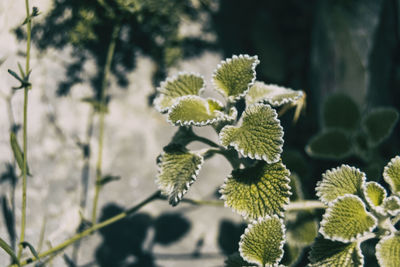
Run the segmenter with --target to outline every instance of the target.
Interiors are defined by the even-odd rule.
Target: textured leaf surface
[[[371,111],[365,118],[363,121],[363,125],[364,129],[368,136],[369,143],[373,145],[377,145],[383,141],[388,137],[389,137],[398,119],[399,115],[396,109],[392,108],[376,108]]]
[[[171,146],[166,148],[164,153],[162,153],[159,159],[159,169],[156,181],[159,188],[164,195],[168,196],[169,203],[174,206],[178,204],[191,185],[196,179],[203,162],[203,157],[199,154],[190,152],[179,146]]]
[[[396,157],[392,159],[384,169],[384,171],[383,175],[384,179],[390,186],[392,193],[396,194],[400,194],[400,156],[396,156]]]
[[[200,97],[196,96],[184,96],[179,99],[171,108],[168,114],[168,119],[171,123],[175,125],[188,126],[194,125],[195,126],[202,126],[209,125],[215,123],[219,121],[226,120],[230,119],[230,116],[224,113],[222,104],[218,101],[213,99],[204,99]]]
[[[327,204],[335,199],[340,196],[347,194],[362,195],[362,189],[364,185],[366,178],[365,174],[358,169],[347,165],[343,165],[340,167],[336,168],[326,171],[322,176],[322,181],[318,182],[316,189],[317,195],[321,201]]]
[[[344,131],[337,129],[330,129],[318,134],[312,138],[306,147],[306,151],[310,156],[329,159],[342,159],[348,156],[352,153],[352,143],[348,135]]]
[[[237,127],[228,125],[223,128],[220,133],[220,140],[223,146],[231,145],[245,157],[249,157],[253,159],[264,160],[269,163],[273,163],[279,161],[283,145],[283,130],[277,117],[277,112],[268,105],[256,104],[247,108],[244,113],[241,126]]]
[[[384,188],[379,184],[375,182],[369,182],[365,184],[364,189],[364,195],[365,199],[371,208],[375,210],[377,212],[383,215],[384,213],[383,207],[382,204],[383,204],[387,194]]]
[[[169,78],[165,81],[161,83],[160,87],[157,90],[159,94],[157,98],[154,101],[155,107],[158,111],[162,112],[166,112],[175,102],[178,98],[183,96],[190,95],[199,95],[204,88],[205,84],[202,76],[197,74],[191,73],[180,73],[173,77]]]
[[[312,267],[356,267],[363,266],[364,260],[359,244],[357,242],[349,243],[345,243],[323,239],[322,237],[318,237],[312,247],[309,258],[311,263],[309,266]]]
[[[383,206],[386,212],[390,214],[391,216],[395,216],[399,214],[400,214],[400,198],[396,196],[391,196],[387,198],[384,203]]]
[[[249,225],[242,236],[239,245],[239,250],[242,257],[244,259],[248,262],[257,264],[262,266],[278,264],[283,255],[283,247],[285,240],[285,231],[283,222],[276,216],[270,217],[266,216],[264,219],[260,219],[254,223]]]
[[[290,190],[289,184],[290,180],[288,177],[290,173],[282,163],[266,164],[265,162],[259,161],[255,166],[244,169],[234,170],[230,176],[225,181],[220,191],[225,202],[225,205],[230,207],[237,212],[247,218],[256,219],[264,217],[267,215],[280,214],[283,212],[285,207],[289,202]]]
[[[349,96],[342,94],[336,94],[326,98],[328,99],[324,102],[323,111],[323,123],[326,128],[339,128],[345,130],[353,130],[357,129],[360,118],[360,113],[359,109],[357,105]]]
[[[377,223],[377,219],[370,213],[366,209],[365,205],[359,197],[352,195],[346,195],[336,199],[335,201],[331,203],[325,213],[321,222],[320,232],[324,237],[335,241],[352,242],[363,236],[374,229]]]
[[[400,266],[400,234],[398,231],[397,233],[386,237],[380,240],[376,247],[376,256],[381,267],[396,267]]]
[[[236,100],[242,97],[247,93],[249,89],[253,84],[255,80],[256,76],[255,68],[259,63],[257,56],[250,57],[249,55],[240,55],[238,56],[234,56],[224,61],[218,66],[213,75],[213,82],[216,90],[226,97],[231,101]]]
[[[265,103],[269,104],[273,106],[279,106],[290,103],[294,103],[302,97],[304,93],[300,90],[298,91],[279,86],[271,84],[265,84],[264,82],[256,81],[249,91],[246,96],[246,102],[248,106],[255,103]]]

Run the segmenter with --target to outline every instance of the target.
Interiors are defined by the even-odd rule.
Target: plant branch
[[[155,200],[160,199],[160,191],[156,191],[156,192],[138,204],[131,208],[117,215],[106,220],[96,224],[89,228],[75,235],[69,239],[56,246],[55,246],[48,250],[44,252],[39,254],[39,258],[33,257],[27,259],[21,262],[19,266],[24,266],[31,263],[35,262],[43,258],[54,254],[59,252],[63,250],[70,245],[95,232],[118,221],[119,221],[134,213],[144,206],[151,202]],[[18,267],[17,263],[10,266],[11,267]]]
[[[107,53],[105,65],[104,64],[103,78],[100,91],[100,109],[99,126],[98,149],[98,158],[96,166],[96,178],[95,193],[93,201],[92,218],[92,223],[95,224],[97,215],[97,208],[100,190],[101,190],[101,186],[100,181],[102,177],[102,165],[103,143],[104,135],[105,113],[105,105],[106,107],[105,93],[107,86],[108,82],[108,78],[110,71],[115,49],[116,44],[118,37],[120,29],[120,25],[116,24],[113,29],[113,30]]]
[[[290,204],[286,207],[286,211],[295,211],[319,209],[325,209],[327,206],[321,202],[317,200],[304,200],[300,201],[296,201],[289,203]]]

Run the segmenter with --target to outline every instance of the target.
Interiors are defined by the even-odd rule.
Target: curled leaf
[[[347,165],[341,165],[343,166],[326,171],[322,176],[322,181],[318,182],[316,189],[316,193],[320,200],[326,204],[334,200],[338,197],[342,196],[346,194],[350,194],[362,196],[362,189],[366,178],[365,174],[358,169]]]
[[[257,56],[250,57],[249,55],[241,55],[237,56],[235,55],[231,58],[229,58],[219,64],[213,75],[213,83],[216,90],[226,97],[231,101],[237,100],[245,96],[248,91],[253,84],[255,80],[256,76],[255,68],[260,63]]]
[[[396,233],[385,237],[380,240],[376,247],[376,256],[381,267],[396,267],[400,266],[400,236],[399,232]]]
[[[400,194],[400,156],[395,156],[397,157],[392,158],[390,162],[388,164],[384,169],[383,176],[384,179],[390,186],[392,193],[396,194]]]
[[[388,214],[392,216],[396,216],[400,214],[400,198],[396,196],[391,196],[387,198],[386,198],[383,204],[384,209]]]
[[[268,215],[279,214],[281,215],[289,201],[290,194],[289,179],[290,172],[286,168],[281,162],[271,164],[267,164],[259,160],[254,166],[243,169],[234,170],[230,176],[226,179],[220,191],[224,200],[226,206],[230,207],[235,211],[247,218],[254,219],[262,218]]]
[[[349,242],[353,242],[361,238],[374,229],[377,224],[377,219],[370,213],[366,209],[365,205],[359,197],[348,194],[338,198],[330,204],[324,215],[319,232],[326,238],[334,241]]]
[[[283,246],[285,242],[285,228],[282,220],[275,216],[270,217],[268,216],[258,220],[248,226],[243,234],[239,243],[239,251],[242,258],[248,262],[257,264],[263,266],[277,265],[283,255]]]
[[[385,213],[383,208],[383,204],[385,200],[387,195],[386,191],[379,183],[373,182],[367,182],[364,187],[363,189],[364,193],[364,197],[370,207],[375,211],[382,215],[386,214]]]
[[[201,75],[193,73],[180,72],[175,76],[169,78],[165,81],[161,83],[159,88],[157,88],[159,95],[154,101],[155,108],[160,112],[164,112],[168,111],[179,97],[190,95],[198,95],[204,90],[205,84],[203,77]]]
[[[223,128],[218,136],[223,146],[232,146],[244,156],[254,159],[263,160],[269,163],[274,163],[279,161],[283,145],[283,129],[277,117],[277,112],[268,105],[260,104],[254,104],[246,109],[243,116],[243,120],[240,126],[237,127],[228,125]]]

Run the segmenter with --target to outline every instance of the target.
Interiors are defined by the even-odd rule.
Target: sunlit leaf
[[[345,195],[338,198],[330,204],[324,215],[319,232],[326,238],[335,241],[348,242],[352,242],[362,237],[373,230],[377,224],[377,219],[370,213],[366,209],[365,205],[359,197],[352,195]]]
[[[398,119],[399,115],[396,109],[392,108],[378,108],[371,110],[370,114],[367,114],[363,121],[363,127],[368,136],[368,140],[371,145],[377,145],[383,141],[388,137],[389,137]]]
[[[186,126],[203,126],[213,124],[217,122],[227,120],[231,120],[233,115],[229,115],[223,112],[223,107],[221,103],[217,100],[213,99],[205,99],[198,96],[185,96],[180,98],[170,109],[168,115],[168,119],[171,123],[175,125]]]
[[[228,125],[222,129],[219,136],[223,146],[232,146],[244,156],[249,157],[253,159],[264,160],[269,163],[273,163],[279,161],[283,145],[283,129],[277,117],[276,111],[268,105],[258,104],[254,104],[246,109],[243,116],[243,120],[240,126],[237,127]]]
[[[270,217],[268,216],[258,220],[248,226],[241,238],[239,245],[240,256],[248,262],[257,264],[261,266],[277,265],[283,255],[283,247],[285,240],[285,229],[282,220],[275,216]]]
[[[358,267],[363,266],[364,262],[364,258],[361,251],[359,242],[345,243],[329,240],[318,237],[312,247],[309,258],[311,262],[309,266],[312,267]]]
[[[376,248],[376,256],[381,267],[396,267],[400,266],[400,233],[398,232],[396,233],[388,236],[381,239],[377,245]]]
[[[255,264],[249,263],[244,260],[240,255],[239,252],[234,252],[236,253],[231,254],[224,263],[224,267],[243,267],[252,266],[256,266]]]
[[[289,220],[286,224],[287,229],[286,233],[287,239],[289,244],[300,247],[307,246],[311,244],[318,235],[318,223],[315,217],[311,213],[307,212],[299,212],[294,220]]]
[[[347,165],[341,165],[343,166],[326,171],[322,176],[322,181],[318,182],[316,189],[316,193],[320,200],[326,204],[334,200],[338,197],[347,194],[352,194],[362,196],[362,189],[366,178],[365,174],[358,169]]]
[[[164,195],[168,196],[169,203],[174,206],[178,204],[191,185],[196,179],[203,162],[203,157],[196,153],[188,151],[182,147],[178,146],[170,146],[165,149],[165,151],[160,155],[158,167],[159,166],[158,174],[156,178],[156,182],[159,188]]]
[[[176,100],[180,97],[190,95],[199,95],[205,87],[205,83],[202,75],[191,73],[182,72],[177,75],[169,78],[165,81],[161,83],[160,87],[157,90],[159,94],[157,98],[154,101],[155,108],[160,112],[165,112],[172,107]]]
[[[213,82],[216,90],[220,92],[223,96],[227,97],[231,101],[238,100],[245,95],[253,84],[255,80],[256,76],[255,68],[259,63],[257,56],[250,57],[249,55],[240,55],[238,56],[234,55],[233,57],[221,62],[218,66],[213,75]]]
[[[258,161],[254,166],[243,169],[234,170],[230,176],[226,179],[220,191],[226,205],[247,218],[256,219],[264,217],[267,215],[279,214],[281,215],[289,201],[290,192],[289,179],[290,172],[286,168],[281,162],[272,164],[268,164],[262,161]]]
[[[400,214],[400,198],[396,196],[389,196],[391,197],[386,198],[383,204],[384,210],[392,216],[396,216]]]
[[[367,182],[364,187],[363,189],[364,193],[364,197],[370,207],[377,212],[382,215],[384,215],[384,213],[383,204],[385,200],[387,195],[386,191],[379,183],[373,182]]]
[[[388,164],[384,169],[383,175],[384,179],[390,186],[392,193],[396,194],[400,194],[400,156],[395,156],[397,157],[392,158],[390,162]]]
[[[303,95],[303,92],[299,90],[298,91],[276,85],[272,84],[265,84],[264,82],[256,81],[249,91],[246,95],[246,104],[249,105],[256,103],[265,103],[275,107],[290,103],[294,103],[300,99]]]
[[[343,131],[339,129],[330,129],[318,134],[312,138],[306,147],[306,151],[310,156],[329,159],[342,159],[348,157],[352,152],[352,142],[348,135]]]
[[[359,123],[360,117],[360,113],[359,109],[357,105],[349,96],[342,94],[334,94],[327,98],[324,103],[323,110],[323,123],[326,128],[339,128],[345,130],[353,130],[357,129]]]

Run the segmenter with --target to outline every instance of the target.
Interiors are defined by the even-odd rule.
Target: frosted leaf
[[[162,153],[159,158],[158,171],[156,182],[163,195],[168,196],[169,203],[174,206],[178,204],[191,185],[196,179],[203,163],[203,158],[200,154],[188,151],[180,146],[172,145],[165,148],[165,152]]]
[[[359,197],[352,195],[345,195],[337,198],[336,200],[329,204],[328,208],[325,213],[321,222],[321,226],[319,232],[326,238],[334,241],[349,242],[355,241],[373,230],[377,224],[377,219],[370,213],[366,209],[365,205]]]
[[[379,183],[373,182],[367,182],[364,187],[363,189],[364,195],[364,197],[370,207],[377,212],[382,215],[384,215],[385,214],[382,203],[383,204],[386,198],[387,194],[385,190]]]
[[[376,247],[376,256],[381,267],[396,267],[400,266],[400,233],[396,231],[396,234],[393,234],[389,236],[382,238],[379,242]]]
[[[322,176],[322,181],[317,182],[316,193],[320,200],[326,204],[334,200],[338,197],[347,194],[362,195],[362,189],[366,178],[365,174],[358,169],[347,165],[341,165],[343,166],[326,171]]]
[[[283,145],[283,129],[277,117],[277,112],[268,105],[256,104],[247,108],[244,113],[242,122],[240,126],[236,126],[226,125],[221,131],[219,135],[222,146],[232,146],[244,156],[254,159],[263,160],[269,163],[274,163],[279,161]]]
[[[264,103],[269,104],[275,107],[290,103],[294,103],[303,97],[304,93],[298,89],[298,91],[276,85],[272,84],[265,84],[264,82],[256,81],[249,91],[246,95],[246,104],[249,105],[257,103]]]
[[[393,194],[400,194],[400,156],[396,156],[396,157],[391,159],[391,160],[388,164],[384,169],[384,171],[383,175],[384,179],[390,186],[391,190]]]
[[[216,90],[226,97],[231,101],[237,100],[244,96],[248,91],[253,84],[255,80],[256,76],[255,67],[260,63],[257,56],[250,57],[249,55],[240,55],[238,56],[234,55],[233,57],[221,62],[218,66],[213,75],[213,83]]]
[[[283,247],[285,240],[285,229],[282,220],[275,216],[270,217],[268,216],[251,224],[246,228],[245,232],[241,237],[239,244],[239,251],[242,258],[248,262],[257,264],[261,266],[266,266],[277,265],[283,255]]]
[[[289,179],[290,172],[286,168],[281,162],[272,164],[268,164],[262,161],[260,161],[254,166],[243,169],[234,170],[230,176],[228,176],[221,188],[220,192],[224,200],[226,205],[246,218],[255,219],[261,218],[267,215],[279,214],[281,215],[289,201],[290,194]]]
[[[384,210],[392,216],[396,216],[400,214],[400,198],[396,196],[389,196],[391,197],[386,198],[383,204]]]
[[[165,81],[161,83],[159,88],[156,89],[159,94],[154,101],[155,108],[160,112],[165,112],[172,107],[176,100],[180,97],[190,95],[199,95],[204,89],[205,83],[202,75],[191,73],[182,72],[177,75],[169,78]]]

